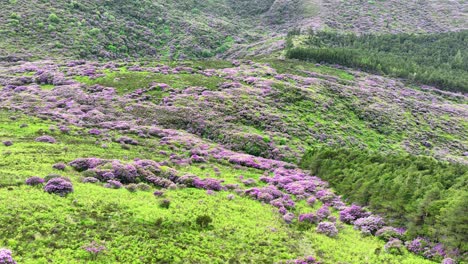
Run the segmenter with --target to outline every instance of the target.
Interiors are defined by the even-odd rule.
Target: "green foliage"
[[[357,36],[353,34],[340,34],[328,32],[311,32],[308,36],[305,46],[292,48],[287,51],[288,58],[340,64],[345,66],[357,68],[381,74],[387,74],[394,77],[401,77],[424,84],[434,85],[448,91],[468,91],[468,51],[465,46],[468,38],[468,31],[446,33],[418,35],[407,34],[389,35],[369,35]]]
[[[379,212],[386,216],[397,224],[408,227],[408,231],[411,236],[419,235],[432,237],[445,242],[454,247],[463,247],[467,242],[466,229],[466,216],[462,216],[468,205],[466,183],[468,179],[468,166],[437,161],[429,157],[405,155],[388,155],[353,149],[338,149],[320,148],[307,153],[303,158],[301,165],[323,179],[329,181],[336,190],[351,201],[371,207],[373,211]]]
[[[196,218],[196,224],[201,228],[205,228],[209,226],[213,221],[211,217],[207,215],[201,215]]]
[[[53,23],[58,23],[60,22],[60,18],[54,13],[51,13],[48,18],[49,21]]]

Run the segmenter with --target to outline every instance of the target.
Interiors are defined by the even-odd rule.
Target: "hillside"
[[[32,0],[10,0],[4,2],[0,11],[0,32],[2,36],[0,40],[0,57],[6,60],[45,58],[51,55],[56,57],[93,58],[107,59],[148,57],[164,59],[202,58],[216,56],[242,56],[262,54],[281,49],[284,43],[281,37],[293,28],[314,28],[343,30],[361,33],[378,32],[442,32],[467,28],[466,2],[462,1],[430,1],[406,2],[393,0],[377,1],[284,0],[280,1],[267,0],[245,1],[220,0],[210,1],[157,1],[153,0],[123,1],[79,1],[57,0],[52,1]]]
[[[3,0],[0,10],[0,225],[0,264],[93,263],[152,263],[402,264],[468,264],[468,38],[468,1],[459,0],[404,1],[400,0],[217,0],[202,1],[122,0]]]
[[[352,263],[388,261],[392,263],[424,263],[423,259],[411,259],[416,256],[400,248],[402,256],[376,253],[369,258],[369,251],[381,252],[384,242],[371,237],[358,246],[344,245],[360,234],[338,221],[339,238],[332,240],[310,231],[316,228],[314,224],[304,226],[303,219],[311,209],[306,206],[306,198],[315,197],[322,202],[313,206],[317,211],[324,204],[337,217],[344,208],[341,200],[328,200],[328,184],[294,167],[306,149],[325,147],[363,149],[394,155],[419,154],[462,163],[467,163],[466,97],[434,89],[406,86],[400,82],[378,76],[311,64],[279,61],[259,62],[228,62],[220,61],[141,64],[39,61],[32,63],[5,63],[0,70],[2,88],[0,100],[3,116],[0,138],[4,143],[0,172],[3,198],[9,200],[4,210],[17,212],[2,218],[5,224],[12,218],[21,219],[21,213],[38,207],[32,200],[52,199],[48,203],[60,205],[41,207],[51,213],[35,215],[34,219],[53,217],[65,209],[77,218],[73,220],[60,219],[56,235],[45,237],[46,230],[26,219],[18,221],[16,228],[31,230],[18,237],[12,229],[2,229],[3,244],[14,250],[24,263],[46,260],[48,254],[53,253],[52,259],[69,262],[86,256],[80,248],[87,241],[105,241],[108,251],[99,261],[127,261],[152,248],[166,245],[160,254],[147,254],[143,262],[188,260],[192,262],[204,262],[219,238],[225,241],[226,255],[211,255],[217,262],[248,259],[263,262],[273,262],[311,255],[328,264],[347,259]],[[418,190],[409,188],[409,181],[401,187],[416,204],[397,215],[381,208],[386,205],[376,201],[367,204],[355,196],[352,200],[382,212],[388,222],[408,229],[408,241],[419,235],[427,236],[436,241],[460,232],[449,228],[455,223],[436,220],[445,211],[456,210],[465,197],[463,180],[467,176],[466,167],[454,168],[449,163],[433,164],[441,167],[455,179],[445,182],[440,192],[453,191],[451,196],[444,195],[419,202],[419,197],[430,194],[428,187],[440,181],[424,181]],[[41,190],[24,186],[25,179],[35,175],[48,178],[64,175],[71,177],[75,191],[66,198],[46,196]],[[269,184],[286,192],[296,205],[279,205],[259,194]],[[168,213],[156,206],[164,201],[140,190],[132,183],[151,183],[144,188],[163,187],[164,197],[171,202]],[[99,182],[109,169],[132,192],[107,190]],[[438,260],[445,256],[457,256],[449,249],[455,247],[463,249],[466,236],[445,242],[448,248],[442,252],[435,247],[430,259]],[[424,203],[438,207],[440,212],[421,221],[409,221]],[[208,231],[201,231],[192,223],[197,216],[208,215],[213,223]],[[286,224],[278,222],[274,207],[251,205],[251,198],[278,206]],[[108,214],[124,215],[128,222],[112,222],[113,230],[102,225]],[[272,235],[251,233],[249,226],[264,226],[275,230]],[[288,187],[270,180],[278,177],[295,178],[300,181]],[[102,196],[104,191],[108,201],[93,213],[94,199]],[[285,236],[293,236],[302,243],[301,249],[288,244]],[[75,239],[80,228],[92,230],[83,241]],[[33,256],[24,246],[34,236],[32,247],[41,248]],[[186,199],[205,205],[203,211],[181,202]],[[145,239],[145,248],[133,249],[132,240]],[[235,245],[246,243],[245,255],[237,255]],[[301,190],[300,184],[317,180],[309,191]],[[190,248],[176,252],[174,246],[181,243]],[[442,234],[429,231],[436,226],[447,230]],[[248,236],[261,236],[264,242],[252,242]],[[58,172],[53,164],[71,164]],[[198,243],[205,235],[210,237],[202,247]],[[115,243],[123,243],[127,249],[124,254]],[[59,229],[71,220],[74,228]],[[452,220],[463,228],[463,217]],[[132,226],[132,231],[121,230],[123,224]],[[187,250],[199,252],[191,257],[186,255]],[[340,255],[335,247],[347,247]],[[53,252],[45,247],[54,241]],[[156,233],[147,233],[157,223]],[[192,188],[208,190],[207,195]],[[111,238],[113,231],[122,238]],[[213,203],[228,207],[222,210]],[[274,248],[275,255],[265,254]],[[245,206],[257,212],[244,211]],[[228,230],[237,230],[234,237]],[[168,240],[161,240],[161,231]],[[240,226],[231,221],[245,223]],[[107,207],[121,208],[116,211]],[[265,221],[255,222],[260,217]],[[15,210],[9,204],[16,204]]]

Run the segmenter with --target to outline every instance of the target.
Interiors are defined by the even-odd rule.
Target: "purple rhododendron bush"
[[[381,208],[368,206],[371,201],[354,200],[337,192],[332,184],[317,176],[321,166],[312,171],[301,168],[300,161],[309,149],[325,146],[338,149],[344,147],[410,155],[423,155],[446,162],[458,163],[458,170],[463,172],[467,157],[465,125],[468,112],[465,95],[440,91],[433,88],[416,89],[397,80],[351,70],[310,64],[298,69],[279,61],[237,61],[164,63],[151,61],[139,63],[117,62],[82,61],[0,62],[0,189],[0,248],[0,263],[39,263],[401,263],[455,263],[466,261],[465,224],[437,219],[441,235],[427,232],[424,228],[433,228],[423,218],[414,220],[421,226],[407,225]],[[431,202],[449,195],[432,185],[421,199],[421,209],[427,216],[450,210]],[[464,189],[455,186],[452,191],[461,199],[444,200],[460,207],[454,215],[465,217]],[[420,169],[420,185],[430,173],[417,163]],[[402,199],[412,194],[408,191],[401,193]],[[413,221],[410,214],[400,217]],[[439,184],[451,185],[456,179]],[[380,199],[386,200],[384,189]]]

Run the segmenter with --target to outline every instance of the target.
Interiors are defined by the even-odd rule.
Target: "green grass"
[[[106,73],[106,76],[93,79],[83,76],[74,77],[76,80],[90,85],[98,84],[109,87],[115,87],[120,94],[127,93],[142,88],[149,88],[152,83],[165,83],[176,89],[180,89],[192,86],[200,86],[205,87],[211,90],[216,90],[223,81],[223,79],[215,76],[209,77],[199,74],[179,73],[181,74],[167,74],[144,72],[136,72],[121,70],[118,72],[110,72]],[[162,97],[165,93],[160,92],[158,96]]]

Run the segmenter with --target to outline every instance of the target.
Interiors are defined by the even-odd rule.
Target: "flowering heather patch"
[[[113,161],[112,164],[112,173],[114,174],[115,178],[120,180],[123,183],[131,183],[135,182],[136,178],[138,177],[138,173],[136,167],[131,164],[121,164],[121,163],[117,161]]]
[[[13,145],[13,142],[9,140],[5,141],[2,142],[4,146],[8,147]]]
[[[291,221],[293,221],[295,217],[293,213],[287,213],[283,215],[283,220],[287,223],[289,224],[293,222]]]
[[[69,165],[75,169],[76,170],[80,172],[90,169],[96,168],[98,166],[106,162],[107,161],[96,158],[79,158],[69,163]]]
[[[457,263],[454,259],[450,258],[444,258],[441,263],[442,264],[455,264]]]
[[[286,264],[321,264],[315,258],[311,256],[307,256],[307,257],[287,261]]]
[[[354,223],[354,228],[362,231],[363,232],[368,233],[366,232],[373,234],[378,230],[385,224],[383,219],[379,216],[368,216],[370,217],[361,218],[357,219]]]
[[[99,253],[100,253],[106,250],[106,247],[94,241],[89,244],[82,247],[82,248],[90,254],[93,260],[94,260],[98,257]]]
[[[45,181],[44,179],[39,177],[34,176],[29,178],[24,182],[28,185],[33,186],[42,185]]]
[[[97,178],[93,177],[86,177],[82,179],[81,182],[84,183],[97,183],[100,181]]]
[[[123,184],[121,182],[114,180],[110,180],[103,186],[106,188],[115,189],[119,189],[123,187]]]
[[[324,234],[330,237],[334,237],[338,234],[338,230],[333,222],[320,222],[317,227],[316,230],[316,232],[323,234]]]
[[[154,196],[159,197],[163,196],[164,195],[164,191],[160,190],[156,190],[153,194]]]
[[[193,181],[193,186],[196,188],[209,190],[216,191],[220,191],[226,189],[222,185],[223,180],[212,179],[210,178],[203,179],[195,178]]]
[[[101,131],[97,129],[90,129],[88,132],[88,134],[93,135],[100,135],[101,133]]]
[[[56,143],[56,139],[51,136],[44,135],[46,136],[41,136],[36,138],[35,141],[38,142],[48,143],[52,144]]]
[[[366,217],[370,216],[370,213],[365,211],[362,207],[353,204],[353,205],[344,209],[340,212],[340,221],[345,222],[343,223],[353,224],[355,220]]]
[[[322,207],[317,210],[316,214],[318,219],[321,219],[318,221],[320,221],[327,218],[331,213],[328,206],[327,205],[323,205]]]
[[[0,248],[0,264],[16,264],[17,262],[13,260],[12,253],[10,250],[4,248]]]
[[[52,166],[53,168],[59,170],[63,170],[61,171],[65,170],[66,166],[66,164],[62,163],[57,163]]]
[[[205,163],[206,161],[207,160],[203,157],[195,154],[191,156],[191,160],[194,162],[199,163]]]
[[[118,138],[117,141],[118,142],[131,145],[138,145],[138,141],[129,137],[125,136]]]
[[[73,186],[71,182],[66,180],[62,178],[53,178],[48,181],[44,187],[44,191],[48,192],[49,193],[57,194],[61,196],[64,196],[72,192],[73,192]]]
[[[312,213],[306,213],[308,214],[303,214],[299,215],[298,221],[301,222],[313,223],[315,224],[319,222],[321,222],[320,221],[316,214]]]
[[[407,242],[406,240],[405,244],[406,248],[411,252],[415,253],[416,254],[420,254],[426,251],[429,251],[430,249],[429,241],[423,238],[419,237]]]

